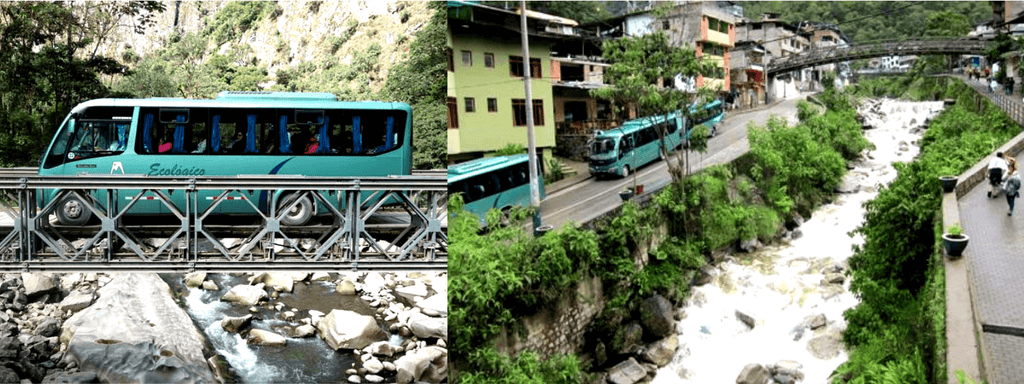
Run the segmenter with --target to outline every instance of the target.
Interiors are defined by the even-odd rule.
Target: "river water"
[[[722,262],[712,283],[694,288],[692,296],[684,309],[686,315],[677,325],[680,344],[673,361],[658,371],[653,383],[733,383],[745,365],[755,363],[767,366],[782,360],[794,361],[802,365],[803,383],[825,383],[834,370],[848,358],[839,341],[845,328],[844,311],[858,304],[858,299],[848,291],[849,281],[838,284],[823,284],[824,272],[830,272],[837,265],[845,267],[845,262],[852,254],[852,246],[863,242],[862,237],[848,235],[865,220],[862,204],[877,196],[877,186],[889,184],[896,176],[892,163],[912,161],[919,151],[916,142],[922,134],[910,132],[941,111],[943,102],[909,102],[881,99],[877,109],[881,114],[867,120],[880,122],[876,128],[864,131],[865,137],[876,146],[863,161],[856,163],[846,176],[847,189],[853,191],[836,195],[834,201],[819,208],[800,228],[803,235],[786,245],[767,247],[750,255],[741,254]],[[807,318],[822,314],[826,317],[827,325],[816,330],[798,331]],[[752,329],[737,318],[738,310],[753,316],[756,323]],[[810,352],[812,343],[817,353]]]

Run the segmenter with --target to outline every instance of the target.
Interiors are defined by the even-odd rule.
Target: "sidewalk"
[[[1008,206],[1004,194],[989,199],[986,194],[989,189],[986,169],[990,156],[978,163],[962,176],[973,176],[972,181],[978,179],[981,172],[987,178],[966,191],[959,191],[954,213],[944,207],[945,212],[957,215],[971,241],[961,259],[947,259],[947,339],[949,346],[947,359],[951,373],[958,369],[983,373],[988,384],[1020,383],[1024,375],[1024,277],[1024,207],[1015,207],[1013,216],[1007,216]],[[1001,96],[1010,100],[1003,108],[1024,108],[1024,104],[1017,98],[1007,98],[1001,92],[989,93],[980,83],[958,76],[989,99]],[[1024,151],[1020,151],[1024,137],[1022,133],[999,149],[1014,156],[1020,165],[1024,159]],[[973,329],[965,329],[964,321],[973,322]],[[972,353],[967,347],[972,345],[981,353]],[[948,382],[956,382],[955,376],[951,374]],[[969,292],[969,301],[963,298]]]

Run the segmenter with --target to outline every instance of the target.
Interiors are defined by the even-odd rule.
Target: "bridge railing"
[[[954,39],[937,37],[911,38],[877,40],[848,45],[839,45],[809,50],[794,55],[772,59],[767,68],[767,72],[773,73],[786,71],[812,65],[818,65],[862,58],[891,55],[926,54],[983,53],[987,40],[960,38]]]
[[[326,178],[274,176],[206,177],[198,178],[94,175],[80,177],[27,175],[12,169],[0,173],[0,213],[14,223],[6,228],[0,216],[0,270],[139,269],[182,270],[322,269],[444,269],[447,261],[447,178],[434,172],[429,175],[365,178]],[[82,208],[96,217],[97,225],[74,227],[58,225],[51,217],[67,199],[78,199]],[[327,214],[304,226],[288,226],[282,222],[291,210],[302,204],[319,206]],[[166,213],[162,219],[135,225],[125,224],[128,211],[144,202]],[[227,218],[215,213],[218,206],[233,203],[233,211],[248,211],[244,216]],[[279,206],[265,203],[279,190],[296,197]],[[37,191],[56,190],[54,197],[40,208]],[[164,241],[142,240],[141,234],[160,233]]]

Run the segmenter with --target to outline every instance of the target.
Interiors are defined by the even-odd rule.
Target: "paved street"
[[[577,184],[563,188],[547,195],[541,205],[543,222],[558,228],[570,220],[579,223],[587,222],[616,207],[623,203],[617,193],[634,182],[634,175],[626,178],[607,179],[597,180],[591,176]],[[705,154],[690,151],[691,173],[710,165],[726,163],[740,156],[749,149],[746,134],[746,127],[751,121],[762,126],[771,115],[781,115],[792,122],[796,122],[796,104],[798,99],[789,99],[782,101],[770,108],[734,114],[728,113],[725,121],[719,128],[718,135],[710,140],[708,148]],[[656,161],[636,170],[636,184],[645,184],[645,189],[649,191],[658,189],[668,184],[671,179],[664,161]]]

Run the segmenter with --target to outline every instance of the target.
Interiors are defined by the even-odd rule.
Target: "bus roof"
[[[78,104],[72,112],[80,112],[86,108],[102,106],[119,107],[127,107],[200,108],[284,108],[307,109],[352,109],[385,110],[401,109],[412,112],[407,103],[374,101],[338,101],[336,96],[330,93],[276,92],[231,92],[225,91],[218,94],[218,99],[149,98],[145,99],[99,99],[91,100]]]
[[[600,132],[599,134],[595,134],[595,138],[617,138],[655,124],[661,123],[666,121],[666,117],[671,118],[676,118],[680,111],[676,111],[665,115],[659,115],[644,117],[627,121],[623,123],[620,127]]]
[[[529,156],[526,154],[491,157],[478,159],[447,167],[448,181],[449,184],[474,176],[512,165],[527,161]]]

